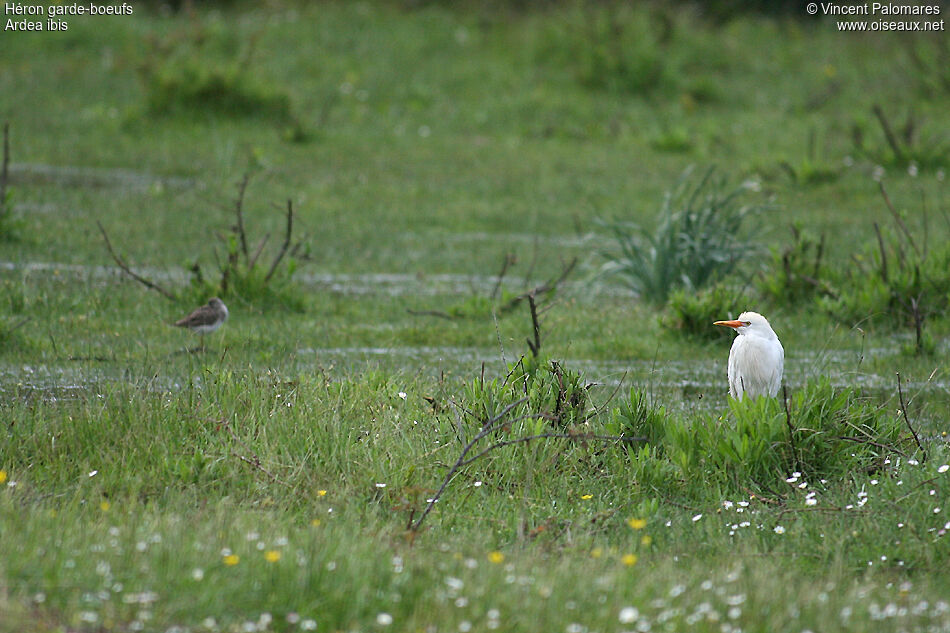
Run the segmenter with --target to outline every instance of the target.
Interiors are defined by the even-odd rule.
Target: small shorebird
[[[229,315],[228,309],[222,301],[218,298],[214,297],[205,305],[198,308],[182,319],[174,323],[175,326],[186,328],[201,335],[201,349],[204,349],[204,335],[215,331],[226,321]]]
[[[784,366],[784,348],[767,320],[757,312],[742,312],[737,320],[717,321],[713,324],[735,329],[738,335],[734,340],[728,360],[727,372],[730,394],[733,398],[741,400],[745,394],[752,398],[760,396],[776,397],[781,386]]]

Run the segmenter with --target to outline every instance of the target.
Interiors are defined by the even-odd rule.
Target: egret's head
[[[713,324],[723,326],[734,328],[739,335],[746,335],[759,336],[763,338],[776,338],[775,334],[767,320],[761,315],[755,312],[747,311],[739,315],[738,319],[727,321],[718,321]]]

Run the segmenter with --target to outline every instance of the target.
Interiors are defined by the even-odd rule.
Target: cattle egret
[[[745,394],[752,398],[760,396],[776,397],[781,386],[784,366],[784,349],[767,320],[757,312],[743,312],[737,320],[715,322],[714,324],[734,328],[738,335],[734,340],[729,356],[727,372],[730,395],[740,401]]]

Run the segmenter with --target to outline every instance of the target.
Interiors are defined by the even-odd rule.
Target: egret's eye
[[[743,326],[750,326],[752,322],[746,321],[743,322]]]

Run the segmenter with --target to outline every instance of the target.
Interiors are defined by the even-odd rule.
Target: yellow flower
[[[822,70],[826,77],[831,78],[835,77],[837,73],[836,67],[830,64],[824,65]]]
[[[652,543],[652,537],[648,534],[644,534],[642,538],[641,539],[641,544],[644,546],[650,546]]]
[[[320,497],[326,496],[327,492],[327,490],[318,490],[316,494]]]
[[[599,559],[602,556],[603,552],[602,548],[598,547],[597,547],[591,550],[591,557],[595,559]]]
[[[313,527],[319,527],[321,524],[321,520],[317,518],[313,518],[310,524]]]
[[[100,508],[103,512],[107,512],[110,508],[111,506],[109,502],[104,500],[100,503]]]
[[[592,495],[590,494],[585,494],[581,496],[582,501],[583,500],[588,500],[592,498]]]
[[[224,557],[223,560],[224,564],[228,566],[233,566],[238,564],[240,559],[238,555],[234,554],[231,554]]]
[[[645,519],[629,518],[627,523],[632,529],[637,530],[643,529],[646,526],[647,522]]]
[[[634,554],[626,554],[621,558],[621,562],[626,566],[632,566],[636,564],[639,558]]]
[[[6,482],[7,478],[7,472],[4,470],[0,470],[0,484]]]
[[[494,564],[498,564],[502,563],[505,559],[504,554],[499,551],[493,551],[488,554],[488,561]]]
[[[281,556],[280,552],[276,550],[268,550],[264,555],[266,561],[270,563],[274,563],[280,560]]]

